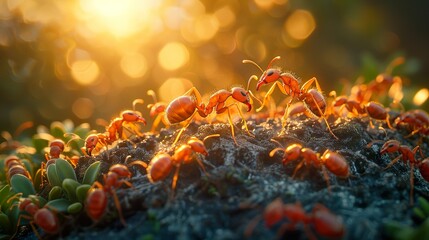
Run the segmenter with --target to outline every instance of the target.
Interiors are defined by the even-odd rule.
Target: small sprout
[[[82,183],[85,184],[93,184],[96,180],[98,176],[100,170],[100,166],[101,162],[99,161],[92,163],[85,172]]]
[[[81,211],[83,207],[82,203],[78,202],[77,202],[75,203],[74,203],[68,206],[67,212],[71,214],[75,214],[80,212]]]
[[[84,202],[87,196],[87,194],[88,192],[91,187],[92,186],[87,184],[83,184],[81,185],[76,188],[76,192],[77,200],[82,203]]]
[[[70,179],[77,180],[75,171],[74,170],[71,164],[67,161],[63,159],[59,158],[57,160],[56,158],[55,165],[57,174],[61,182],[65,179],[69,178]]]
[[[62,194],[62,188],[58,186],[54,186],[49,193],[49,201],[61,198]]]
[[[429,217],[429,202],[425,199],[423,197],[419,197],[417,200],[418,206],[414,208],[413,209],[413,213],[422,220],[428,219]]]
[[[67,197],[70,201],[74,202],[78,201],[77,195],[76,194],[76,190],[81,184],[78,182],[72,179],[66,178],[62,183],[62,187],[65,192]]]
[[[52,164],[48,166],[46,171],[47,173],[47,177],[50,185],[53,186],[61,186],[62,184],[62,182],[58,176],[55,164]]]
[[[58,199],[57,199],[47,202],[45,206],[58,212],[66,213],[68,209],[68,207],[72,204],[69,200],[62,198]]]
[[[1,212],[0,213],[0,229],[2,229],[4,230],[2,231],[9,232],[12,227],[11,223],[8,216],[5,213]]]
[[[25,197],[30,196],[28,195],[36,194],[35,188],[34,188],[33,184],[30,179],[29,179],[23,175],[19,174],[17,174],[12,176],[10,183],[13,190],[18,193],[22,193],[22,196]]]
[[[55,121],[51,123],[50,127],[50,131],[51,135],[55,138],[62,138],[66,132],[66,129],[63,123],[58,121]]]

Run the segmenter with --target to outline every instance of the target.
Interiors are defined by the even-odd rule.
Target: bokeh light
[[[189,61],[189,53],[187,47],[182,44],[178,42],[170,42],[165,45],[160,51],[158,57],[158,61],[161,66],[162,67],[166,70],[171,70],[169,71],[175,70],[182,67],[184,65]]]
[[[190,89],[193,85],[191,81],[187,79],[183,78],[169,78],[160,86],[158,94],[162,102],[169,102],[175,98],[183,94]]]
[[[124,72],[127,75],[132,78],[139,78],[143,76],[146,72],[147,70],[147,62],[143,55],[137,52],[132,52],[134,53],[128,53],[123,56],[120,63],[121,68]]]
[[[414,95],[413,100],[414,105],[419,106],[426,102],[429,97],[429,89],[425,88],[422,88]]]
[[[94,104],[92,100],[87,98],[77,98],[73,103],[71,109],[74,114],[80,119],[87,119],[91,117],[93,113],[94,109]]]
[[[94,83],[97,79],[99,75],[100,71],[98,66],[96,62],[91,60],[79,60],[74,62],[73,62],[71,66],[71,73],[74,80],[78,83],[82,85],[90,85]]]
[[[0,119],[0,125],[12,129],[20,123],[12,120],[16,117],[32,119],[37,123],[70,118],[74,121],[86,121],[93,124],[96,118],[109,119],[128,106],[135,98],[142,98],[148,101],[146,91],[152,88],[165,101],[182,94],[194,85],[204,95],[236,85],[244,86],[251,74],[261,74],[254,67],[240,63],[244,59],[251,59],[264,67],[275,55],[283,58],[275,64],[287,71],[292,71],[302,79],[318,77],[323,90],[342,90],[341,78],[354,83],[358,77],[364,82],[368,82],[384,70],[390,59],[403,55],[405,59],[403,66],[394,69],[394,73],[405,79],[403,89],[415,84],[419,88],[428,88],[425,77],[429,75],[429,52],[420,50],[427,46],[428,33],[425,26],[427,2],[405,15],[405,9],[398,4],[376,3],[354,0],[345,2],[337,1],[258,0],[245,1],[173,0],[146,1],[136,0],[92,0],[60,1],[9,0],[0,2],[0,43],[2,80],[0,84],[1,103],[0,109],[5,118]],[[413,97],[407,93],[402,96],[392,93],[405,104],[413,104]],[[67,110],[71,106],[86,106],[87,111]]]

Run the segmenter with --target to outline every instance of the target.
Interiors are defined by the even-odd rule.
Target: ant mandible
[[[244,104],[248,107],[248,113],[252,108],[250,96],[249,98],[250,92],[240,87],[234,87],[229,91],[223,89],[216,92],[210,96],[207,105],[203,104],[201,99],[201,95],[195,87],[192,88],[182,95],[170,102],[165,111],[165,119],[170,124],[177,124],[186,121],[188,121],[178,134],[173,144],[177,143],[183,131],[188,127],[196,113],[197,113],[204,118],[214,111],[218,114],[220,114],[227,111],[229,124],[231,129],[232,137],[236,145],[238,145],[235,138],[234,125],[231,117],[230,108],[235,105],[243,122],[246,130],[250,135],[244,116],[236,102],[226,106],[225,105],[226,100],[231,97],[237,102],[240,102]]]
[[[285,113],[282,119],[282,125],[285,126],[289,106],[295,98],[303,102],[310,111],[313,114],[319,118],[322,118],[325,122],[329,131],[334,138],[338,140],[338,138],[332,131],[325,116],[325,112],[327,107],[326,101],[322,93],[322,91],[317,79],[314,77],[304,83],[300,88],[299,80],[292,74],[288,72],[283,72],[279,69],[270,67],[274,62],[280,59],[280,56],[273,58],[265,71],[256,63],[251,60],[243,60],[243,63],[251,63],[261,70],[262,74],[256,85],[257,92],[261,86],[275,82],[265,95],[261,107],[256,110],[257,112],[262,110],[262,109],[266,104],[267,100],[277,86],[283,94],[292,96],[285,109]],[[314,83],[316,85],[316,89],[310,88]],[[250,78],[248,83],[254,78]]]

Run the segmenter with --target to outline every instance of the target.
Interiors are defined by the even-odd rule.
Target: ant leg
[[[296,173],[301,169],[304,164],[304,161],[301,161],[296,167],[294,170],[292,177],[293,178],[295,178]]]
[[[329,177],[325,167],[323,165],[322,170],[323,176],[327,184],[329,194],[330,192],[331,194],[331,189]]]
[[[190,124],[194,117],[197,112],[196,110],[191,116],[188,121],[182,129],[181,129],[176,137],[176,138],[172,145],[175,145],[178,141],[181,135],[187,128]]]
[[[318,110],[321,117],[325,122],[327,126],[328,130],[335,139],[339,140],[339,138],[333,133],[327,120],[324,113],[322,111],[320,107],[317,103],[317,102],[312,94],[311,96]],[[314,78],[318,87],[319,88],[321,87],[318,84],[317,80]]]
[[[399,161],[402,156],[402,154],[400,155],[390,162],[383,170],[385,170],[389,168],[394,164]]]
[[[150,130],[153,134],[161,121],[163,117],[163,114],[158,114],[156,118],[154,119],[151,130]]]
[[[413,201],[414,179],[414,165],[412,162],[410,165],[410,206],[413,206]]]
[[[179,172],[181,164],[177,164],[179,165],[177,166],[173,177],[172,183],[172,187],[170,195],[170,199],[173,199],[174,197],[174,192],[177,185],[178,177]]]
[[[275,153],[279,151],[283,151],[284,152],[285,151],[284,148],[279,147],[277,148],[276,148],[271,151],[270,150],[269,156],[272,157],[273,157]]]
[[[247,224],[247,225],[243,233],[246,238],[248,238],[252,235],[253,231],[256,227],[257,225],[261,220],[262,216],[260,214],[256,216]]]
[[[281,83],[277,81],[276,83],[271,86],[269,90],[265,95],[261,106],[257,109],[256,108],[256,112],[260,112],[266,104],[270,96],[274,91],[276,86],[278,86],[278,87],[283,94],[287,95],[286,91],[285,91],[283,86],[282,83]]]
[[[238,144],[235,138],[234,126],[232,120],[230,112],[230,110],[231,109],[227,108],[228,110],[228,121],[230,125],[232,137],[234,141],[235,145],[239,146],[238,145]]]
[[[126,226],[126,223],[124,218],[122,214],[122,211],[119,200],[115,191],[112,190],[111,192],[113,197],[116,208],[117,208],[120,220],[124,227]]]
[[[240,116],[244,124],[244,125],[246,132],[250,135],[248,136],[253,136],[253,137],[255,136],[251,133],[250,132],[248,128],[247,123],[243,114],[241,110],[237,104],[235,103],[230,105],[226,108],[230,109],[228,108],[234,105],[237,109]]]

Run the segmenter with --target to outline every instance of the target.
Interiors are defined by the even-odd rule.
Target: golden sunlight
[[[185,65],[189,60],[189,52],[185,45],[182,44],[178,42],[170,42],[165,45],[160,51],[158,55],[158,61],[161,66],[165,69],[170,71],[178,69]]]
[[[98,78],[100,71],[98,66],[96,62],[92,60],[80,60],[73,62],[71,66],[71,74],[74,80],[78,83],[82,85],[90,85],[94,83]]]
[[[169,102],[173,100],[175,98],[183,94],[190,89],[193,85],[191,81],[187,79],[181,78],[169,78],[163,83],[159,89],[159,92],[160,100],[165,102]]]
[[[143,55],[137,52],[132,52],[134,53],[129,53],[124,55],[121,60],[120,63],[121,68],[123,72],[127,75],[132,78],[138,78],[143,76],[146,72],[148,68],[147,69],[147,64],[146,60]]]
[[[286,21],[284,25],[284,27],[286,31],[293,39],[298,40],[302,40],[300,41],[307,39],[315,29],[316,25],[315,21],[312,15],[309,11],[303,10],[295,10],[289,17]]]
[[[429,89],[425,88],[422,88],[417,92],[413,98],[413,103],[417,106],[419,106],[423,104],[429,97]]]
[[[152,27],[152,23],[158,19],[157,14],[162,1],[151,1],[129,0],[124,0],[120,1],[114,0],[81,0],[80,3],[82,14],[78,14],[78,17],[86,23],[87,27],[91,32],[98,33],[108,33],[116,37],[127,37]]]

